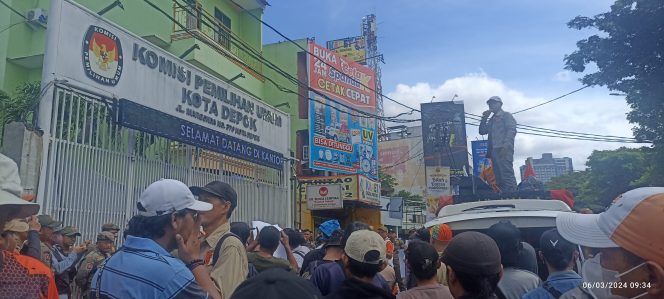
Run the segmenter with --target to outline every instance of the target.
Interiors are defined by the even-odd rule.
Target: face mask
[[[603,285],[620,283],[622,279],[619,279],[646,264],[644,263],[640,264],[622,273],[615,271],[606,269],[601,266],[601,254],[597,254],[596,256],[590,259],[586,260],[582,267],[582,274],[583,280],[590,286],[594,286],[588,289],[596,299],[636,299],[647,295],[647,291],[634,297],[629,298],[618,295],[611,294],[611,288],[600,288],[596,287],[598,283],[605,284]]]

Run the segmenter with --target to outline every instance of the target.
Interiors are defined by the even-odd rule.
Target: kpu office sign
[[[122,125],[139,129],[278,169],[282,169],[284,157],[289,152],[290,122],[288,115],[267,105],[263,102],[131,33],[123,28],[111,23],[71,0],[61,0],[54,4],[49,20],[49,46],[47,51],[56,51],[55,55],[46,55],[57,58],[44,61],[44,70],[53,74],[56,79],[65,79],[74,86],[79,86],[112,98],[123,99],[126,103],[121,105],[120,120],[132,120]],[[169,117],[170,125],[163,125],[164,115]],[[136,115],[139,110],[141,117],[130,117]]]

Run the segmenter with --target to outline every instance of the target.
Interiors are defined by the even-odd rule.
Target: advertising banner
[[[402,227],[402,218],[403,217],[402,210],[403,198],[399,197],[389,198],[391,197],[382,197],[380,201],[381,203],[381,223],[384,225]]]
[[[122,28],[105,20],[95,13],[68,0],[59,2],[58,15],[49,19],[50,45],[47,51],[54,51],[56,59],[44,60],[44,72],[53,73],[54,77],[66,80],[70,84],[113,98],[126,100],[152,110],[145,111],[158,111],[182,121],[194,124],[212,132],[221,139],[234,141],[223,145],[227,151],[239,152],[245,160],[265,164],[261,152],[271,152],[276,154],[271,164],[283,164],[283,157],[289,153],[290,122],[289,116],[254,97]],[[176,132],[159,132],[155,133],[180,140],[186,139],[188,144],[210,148],[210,139],[202,137],[187,138],[187,129]],[[136,119],[135,127],[149,126],[151,119]],[[125,105],[126,109],[139,106]],[[246,152],[250,147],[251,153]]]
[[[491,167],[490,159],[486,157],[488,149],[488,140],[478,140],[471,142],[472,153],[473,165],[473,175],[479,177],[482,172]]]
[[[327,47],[328,49],[337,53],[344,57],[363,65],[366,65],[366,45],[364,36],[359,36],[355,37],[352,37],[334,40],[327,42]]]
[[[380,206],[380,182],[368,179],[360,175],[341,175],[337,176],[305,177],[299,178],[300,188],[300,198],[306,198],[307,187],[311,186],[332,185],[337,184],[341,186],[341,194],[342,200],[353,201],[357,201],[376,206]]]
[[[433,219],[438,208],[439,203],[444,196],[452,195],[451,189],[450,178],[450,167],[430,166],[426,166],[427,196],[427,220]]]
[[[378,138],[376,130],[377,119],[360,117],[355,113],[350,113],[342,106],[337,103],[325,99],[314,93],[309,93],[314,100],[309,100],[309,139],[310,159],[309,164],[311,168],[349,174],[361,174],[373,179],[377,179],[378,171],[377,150]]]
[[[379,165],[381,165],[383,172],[390,175],[396,180],[395,193],[404,190],[416,195],[424,196],[426,191],[426,179],[422,156],[422,139],[418,138],[406,138],[383,141],[379,142]]]
[[[331,185],[311,185],[306,187],[307,206],[309,210],[341,209],[343,208],[343,200],[341,195],[342,191],[342,186],[338,184]]]
[[[309,86],[318,91],[333,99],[355,108],[370,112],[376,112],[375,72],[369,68],[344,57],[339,54],[324,47],[316,44],[309,40],[308,51],[315,55],[309,55],[308,62]]]
[[[359,181],[359,186],[360,194],[359,201],[368,204],[377,206],[380,205],[380,182],[372,180],[361,175],[358,175]]]
[[[421,103],[424,162],[427,167],[432,166],[445,166],[450,168],[451,176],[464,176],[468,163],[468,154],[464,112],[464,107],[463,103],[449,102]]]

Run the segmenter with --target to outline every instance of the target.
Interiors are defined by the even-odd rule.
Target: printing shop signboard
[[[109,22],[71,0],[54,2],[49,18],[47,55],[44,64],[44,72],[52,73],[58,79],[65,79],[72,85],[81,87],[120,101],[120,122],[124,126],[159,135],[277,169],[283,169],[284,155],[288,153],[290,130],[290,121],[288,116],[244,92],[188,63],[116,25]]]
[[[309,55],[308,67],[309,75],[309,86],[331,98],[342,102],[355,108],[361,109],[372,113],[376,111],[375,74],[371,69],[342,56],[335,52],[309,41],[308,47],[308,51],[314,55]]]
[[[310,97],[315,100],[309,100],[309,132],[310,164],[311,168],[349,174],[361,174],[373,179],[377,179],[378,163],[376,122],[374,118],[359,117],[356,111],[352,113],[338,103],[326,99],[314,93],[310,93]]]

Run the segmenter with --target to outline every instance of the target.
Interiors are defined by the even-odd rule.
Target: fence
[[[51,137],[44,142],[50,142],[46,170],[45,194],[42,212],[52,215],[66,224],[77,226],[84,239],[94,239],[103,223],[112,222],[123,228],[134,212],[135,205],[142,191],[151,183],[161,178],[177,179],[189,185],[203,185],[213,180],[225,181],[234,187],[238,194],[238,207],[233,214],[233,221],[261,220],[286,226],[292,225],[291,204],[289,197],[289,179],[286,170],[278,170],[236,159],[147,133],[119,126],[116,121],[118,113],[116,101],[59,85],[54,91],[51,130]]]

